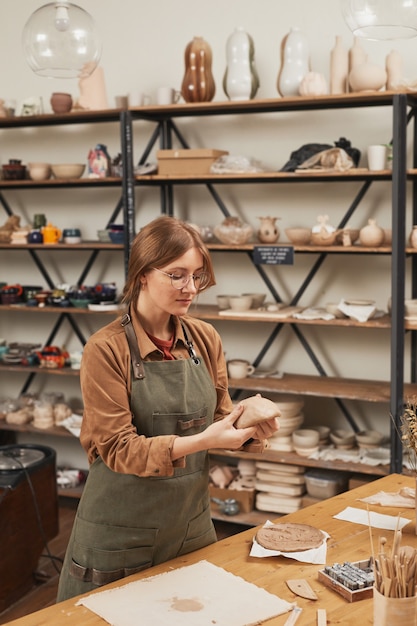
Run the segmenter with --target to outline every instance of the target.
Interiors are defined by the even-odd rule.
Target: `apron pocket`
[[[206,546],[217,541],[215,530],[212,522],[209,507],[198,516],[189,522],[186,536],[179,552],[179,555],[188,553],[195,550]]]
[[[154,550],[158,529],[153,528],[149,529],[117,526],[111,526],[89,522],[77,517],[74,533],[72,556],[73,564],[72,571],[76,578],[85,579],[92,576],[94,571],[102,573],[104,579],[107,572],[110,576],[115,575],[119,571],[125,572],[122,577],[152,566]],[[92,570],[83,574],[82,570]]]

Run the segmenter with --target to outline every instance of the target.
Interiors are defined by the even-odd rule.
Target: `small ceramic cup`
[[[81,242],[81,233],[80,229],[76,228],[65,228],[67,229],[63,229],[63,239],[64,243],[69,244],[76,244]]]
[[[168,105],[176,103],[180,100],[181,93],[173,88],[169,87],[158,87],[156,94],[156,101],[158,105]]]
[[[229,296],[225,295],[218,295],[217,297],[216,295],[217,304],[219,308],[219,309],[224,310],[228,309],[230,305],[229,304]]]
[[[250,375],[254,373],[255,367],[249,363],[249,361],[241,359],[234,359],[229,361],[227,365],[229,377],[238,379],[245,378]]]
[[[386,146],[382,145],[370,145],[367,151],[368,165],[368,169],[372,171],[378,171],[386,169],[387,155],[387,150]]]

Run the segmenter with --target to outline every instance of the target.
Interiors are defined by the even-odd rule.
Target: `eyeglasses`
[[[171,283],[172,287],[178,290],[181,290],[186,287],[191,279],[193,279],[194,285],[197,290],[201,291],[208,286],[210,278],[208,273],[202,272],[195,275],[182,273],[180,272],[176,274],[174,273],[168,273],[157,268],[150,268],[167,276],[171,279]]]

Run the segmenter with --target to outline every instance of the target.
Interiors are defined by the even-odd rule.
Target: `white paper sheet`
[[[252,547],[249,556],[262,558],[272,556],[282,556],[302,562],[316,564],[326,564],[327,548],[327,540],[330,536],[325,531],[321,531],[323,534],[323,543],[317,548],[296,552],[283,552],[264,548],[257,542],[254,536]],[[264,525],[265,528],[274,524],[269,519]]]
[[[252,626],[275,616],[285,613],[293,608],[293,604],[287,602],[261,588],[238,577],[206,561],[200,562],[162,574],[124,585],[115,589],[99,592],[80,599],[76,604],[85,606],[113,626],[136,626],[140,624],[152,626],[237,626]]]
[[[409,519],[389,515],[376,513],[372,511],[363,510],[352,507],[346,507],[344,510],[334,516],[334,518],[341,520],[348,521],[364,525],[369,526],[369,522],[372,527],[390,530],[401,529],[411,521]]]

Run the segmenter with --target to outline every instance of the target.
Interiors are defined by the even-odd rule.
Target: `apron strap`
[[[125,331],[130,350],[134,378],[139,380],[145,378],[145,373],[142,360],[140,354],[139,350],[136,336],[132,325],[130,316],[127,312],[121,319],[121,324]]]
[[[125,331],[130,350],[134,377],[136,379],[145,379],[145,373],[142,358],[141,358],[136,337],[129,313],[125,313],[122,317],[120,322]],[[195,351],[192,341],[189,337],[191,337],[190,331],[181,319],[181,325],[183,329],[185,339],[188,351],[191,359],[195,365],[199,365],[201,362]]]

